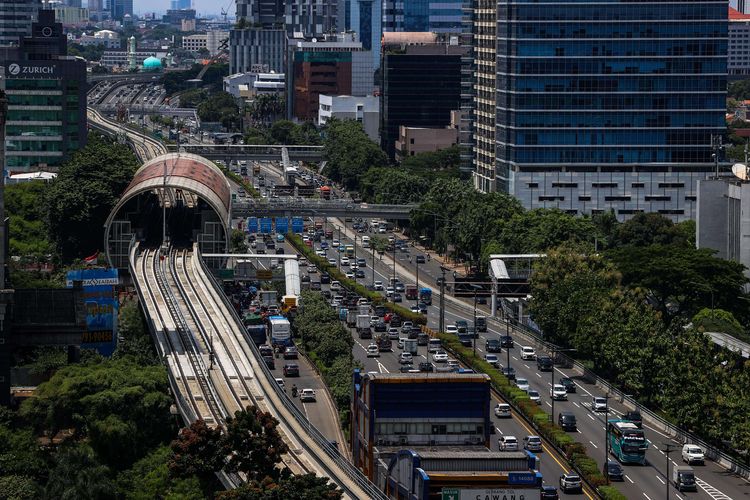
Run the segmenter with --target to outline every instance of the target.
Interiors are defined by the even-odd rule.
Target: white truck
[[[362,339],[372,339],[372,333],[370,325],[370,315],[366,314],[359,314],[356,318],[356,324],[358,336]]]

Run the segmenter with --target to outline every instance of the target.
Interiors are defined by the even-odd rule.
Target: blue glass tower
[[[711,136],[725,133],[725,105],[727,78],[727,1],[704,0],[656,1],[632,0],[497,0],[497,60],[495,189],[514,193],[528,208],[557,207],[571,212],[590,213],[613,209],[621,219],[640,211],[657,211],[680,219],[693,217],[697,181],[713,169]]]

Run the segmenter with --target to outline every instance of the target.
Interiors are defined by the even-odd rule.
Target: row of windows
[[[63,141],[20,141],[8,140],[6,143],[6,147],[9,154],[15,151],[63,151]]]
[[[679,148],[673,149],[661,146],[654,148],[645,148],[641,147],[630,150],[618,148],[529,148],[516,149],[497,147],[497,161],[508,160],[518,164],[533,163],[554,163],[558,164],[571,163],[593,163],[606,164],[629,163],[637,164],[656,163],[700,163],[709,164],[713,161],[709,147],[698,150]]]
[[[503,79],[501,88],[517,91],[528,92],[639,92],[709,92],[713,91],[724,92],[726,88],[726,79],[722,77],[688,78],[672,75],[645,76],[633,75],[622,75],[615,77],[602,75],[591,77],[519,77]]]
[[[40,106],[62,106],[63,95],[8,95],[8,104],[11,105]]]
[[[484,426],[480,424],[466,423],[452,423],[438,424],[426,422],[377,422],[375,425],[375,436],[394,435],[444,435],[459,434],[480,435],[484,434]]]
[[[62,162],[63,156],[14,156],[10,153],[6,159],[7,164],[9,168],[19,168],[35,166],[42,164],[46,164],[49,166],[59,166]]]
[[[612,38],[616,39],[659,38],[663,39],[678,38],[698,39],[703,38],[727,38],[726,22],[696,23],[662,23],[656,22],[646,23],[617,21],[593,23],[585,22],[547,23],[523,23],[513,24],[503,21],[501,16],[497,26],[498,34],[503,37],[545,39],[584,38]]]
[[[520,59],[512,60],[508,66],[510,72],[520,75],[529,74],[537,75],[554,74],[592,74],[596,75],[607,74],[702,74],[706,73],[721,74],[726,72],[726,57],[719,58],[707,58],[699,60],[695,58],[683,59],[662,59],[658,60],[626,59],[619,60],[606,58],[586,59],[546,59],[532,60]],[[505,57],[498,56],[499,67],[505,67],[504,63]]]
[[[520,43],[506,43],[503,38],[498,45],[498,51],[504,54],[522,56],[570,57],[575,56],[658,56],[662,55],[673,56],[711,56],[719,54],[725,54],[727,50],[727,42],[723,40],[707,40],[703,41],[687,40],[663,40],[659,41],[647,40],[597,41],[588,40],[566,41],[527,41]]]
[[[582,5],[572,5],[567,2],[559,2],[559,5],[554,5],[549,2],[542,5],[529,5],[517,4],[509,10],[507,5],[502,4],[498,5],[498,17],[502,19],[508,18],[521,20],[525,22],[540,21],[561,21],[568,20],[605,21],[654,20],[658,21],[673,20],[684,22],[710,20],[720,20],[727,21],[726,3],[722,7],[721,3],[709,4],[672,3],[652,2],[647,5],[643,3],[603,5],[598,2],[592,2]]]
[[[541,113],[536,111],[526,113],[501,111],[496,114],[497,122],[507,126],[547,128],[558,127],[573,128],[656,127],[718,128],[724,127],[724,118],[717,113],[711,114],[703,112],[680,112],[662,113],[656,112],[650,113],[628,112],[594,113],[555,112]]]
[[[572,131],[562,130],[536,131],[510,130],[507,135],[510,142],[519,146],[555,146],[559,145],[582,146],[609,146],[662,145],[666,146],[681,145],[711,145],[711,131],[699,130],[670,130],[652,129],[650,130],[617,130],[595,131]],[[497,133],[502,137],[502,127]]]
[[[21,126],[15,125],[8,125],[6,131],[6,136],[19,136],[23,135],[32,136],[58,136],[62,135],[62,127],[58,126],[49,126],[37,125],[39,126],[25,125]]]
[[[648,202],[672,202],[672,197],[670,196],[652,195],[646,195],[643,201]],[[549,201],[565,201],[567,197],[560,195],[538,195],[538,201],[542,202]],[[629,196],[605,196],[603,201],[608,202],[633,202],[632,198]],[[586,195],[581,195],[577,197],[577,201],[582,202],[591,202],[593,197]],[[696,201],[696,196],[685,196],[684,201]],[[598,197],[596,201],[602,201]],[[624,210],[619,212],[624,213]]]
[[[675,95],[659,94],[650,95],[644,94],[629,95],[625,94],[585,94],[581,95],[565,94],[509,94],[499,91],[496,102],[499,108],[533,110],[592,110],[596,111],[639,110],[649,111],[656,110],[705,110],[710,115],[714,115],[725,108],[725,98],[721,94],[715,95],[701,95],[679,94]]]
[[[591,186],[592,188],[613,189],[619,188],[617,182],[593,182]],[[552,182],[551,184],[552,188],[562,188],[577,189],[580,185],[575,182]],[[681,189],[685,188],[685,183],[658,183],[658,189]],[[645,183],[638,182],[636,183],[631,183],[631,187],[635,189],[641,189],[645,188]],[[539,188],[539,182],[529,182],[526,186],[530,189]]]

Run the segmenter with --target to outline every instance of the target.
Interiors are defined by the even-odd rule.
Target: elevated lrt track
[[[279,420],[281,433],[290,450],[284,458],[285,465],[296,474],[311,472],[328,477],[342,488],[348,498],[387,498],[341,455],[309,422],[276,383],[271,373],[262,361],[255,345],[246,339],[240,320],[213,278],[204,267],[197,250],[141,248],[135,243],[130,250],[130,270],[147,316],[150,328],[160,354],[167,364],[171,386],[181,415],[187,424],[202,419],[212,426],[224,426],[227,416],[252,404],[269,413]],[[225,476],[221,479],[229,486],[236,486],[242,478]]]
[[[140,160],[144,162],[161,155],[165,154],[167,150],[163,143],[147,135],[135,130],[129,128],[124,125],[111,120],[105,117],[96,109],[89,107],[87,113],[89,127],[97,129],[106,134],[124,137],[131,145],[134,151]]]

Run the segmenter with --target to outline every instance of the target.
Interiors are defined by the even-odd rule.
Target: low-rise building
[[[357,121],[361,123],[364,130],[372,140],[379,143],[379,97],[370,95],[366,96],[330,95],[320,94],[319,99],[318,125],[324,125],[332,118],[343,120],[349,119]]]
[[[260,73],[252,72],[240,73],[228,76],[223,78],[224,87],[224,91],[229,93],[238,98],[248,99],[260,94],[272,94],[283,95],[285,88],[285,74],[272,72],[268,73],[262,72]]]
[[[201,34],[196,34],[184,36],[182,40],[182,48],[189,51],[194,52],[198,52],[202,49],[207,49],[207,34],[203,33]]]
[[[74,41],[85,46],[91,46],[102,45],[107,49],[117,49],[121,48],[121,41],[119,36],[116,32],[108,30],[101,30],[96,32],[92,35],[82,34],[80,38]]]
[[[89,21],[89,10],[86,8],[67,6],[55,6],[54,9],[56,20],[66,27],[78,27],[87,25]]]
[[[128,52],[125,50],[109,50],[103,52],[100,63],[102,65],[109,68],[126,67],[128,66]],[[135,51],[135,57],[136,61],[142,61],[150,57],[156,57],[160,58],[164,56],[164,54],[157,55],[156,51],[142,51]]]
[[[727,70],[730,78],[750,75],[750,15],[742,13],[729,6],[729,11],[727,59]]]
[[[399,126],[399,137],[395,144],[396,160],[399,161],[406,157],[426,152],[432,152],[454,146],[458,144],[458,129],[449,127],[441,128],[431,128]]]

